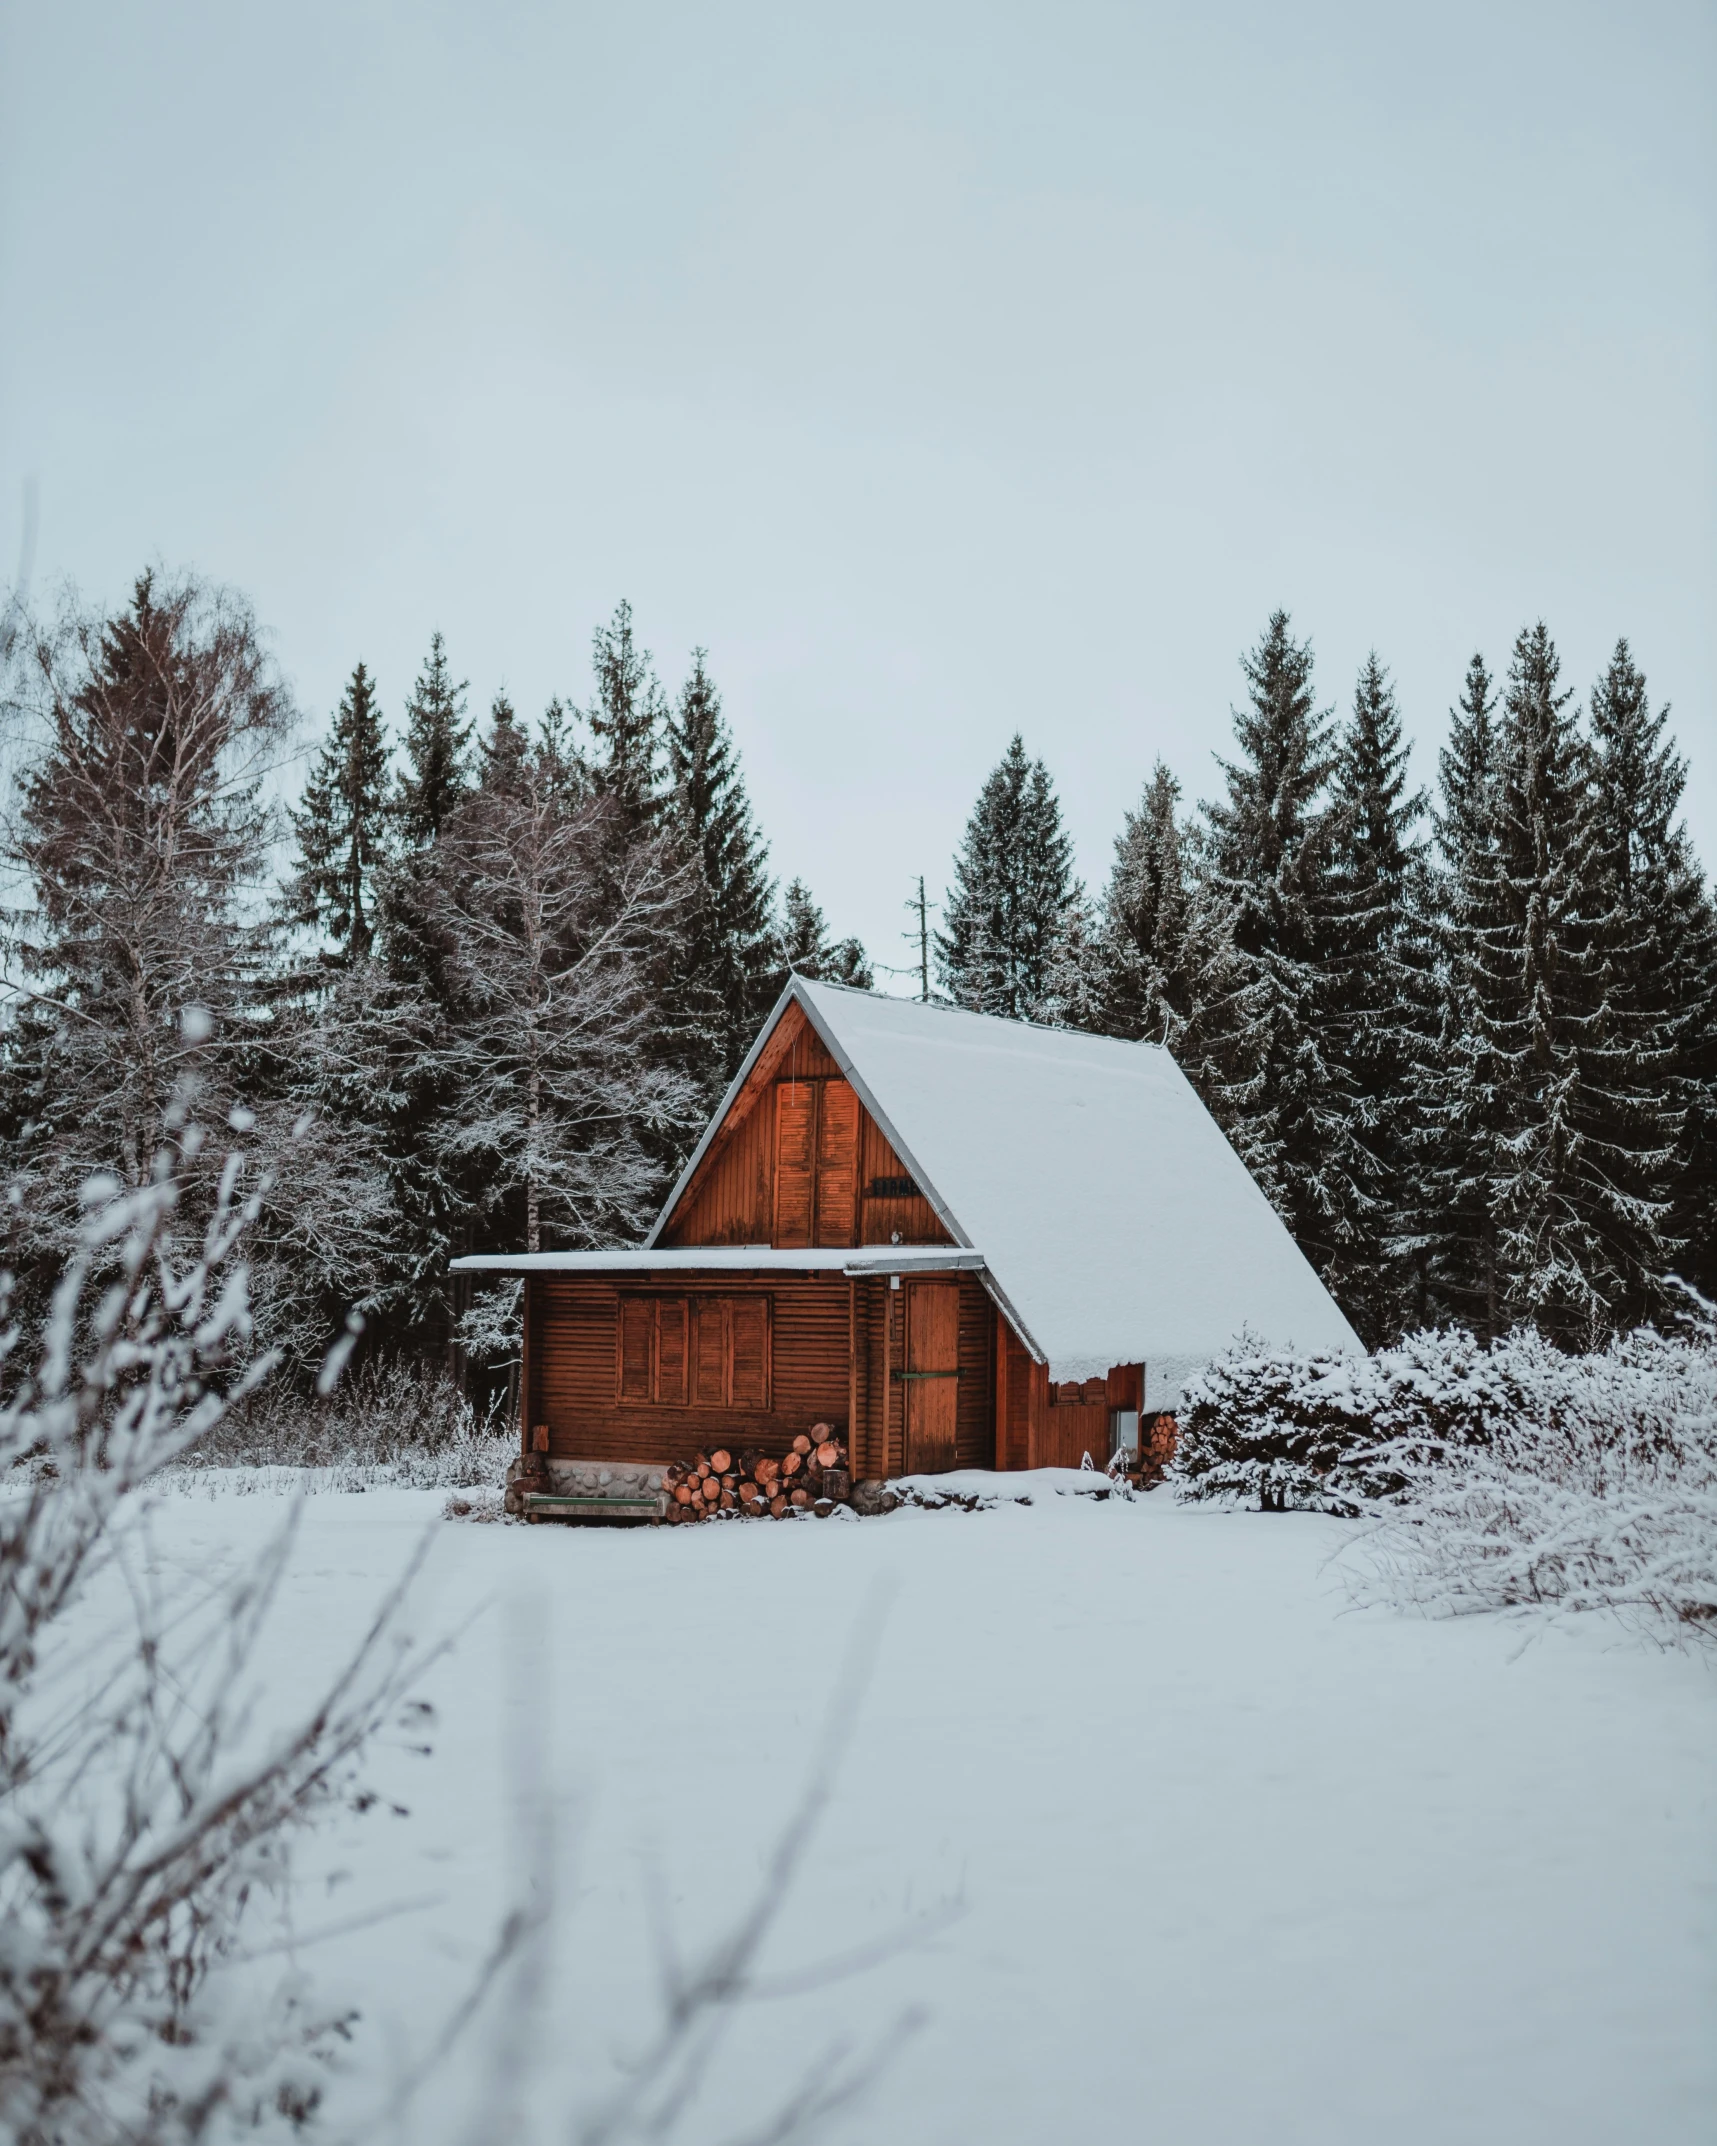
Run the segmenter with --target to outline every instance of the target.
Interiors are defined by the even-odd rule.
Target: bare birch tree
[[[615,841],[616,804],[578,781],[551,739],[538,740],[497,758],[442,832],[437,870],[453,1023],[449,1047],[460,1110],[443,1135],[467,1175],[486,1186],[490,1219],[511,1213],[527,1250],[541,1250],[546,1233],[566,1243],[600,1243],[640,1226],[659,1188],[659,1169],[642,1142],[651,1132],[682,1133],[698,1113],[694,1083],[653,1055],[648,969],[683,900],[682,872],[663,840]]]

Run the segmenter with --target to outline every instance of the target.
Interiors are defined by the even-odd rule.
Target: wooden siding
[[[664,1228],[663,1243],[677,1247],[773,1244],[789,1248],[889,1243],[936,1244],[953,1241],[922,1190],[900,1191],[909,1173],[796,1005],[788,1008]]]

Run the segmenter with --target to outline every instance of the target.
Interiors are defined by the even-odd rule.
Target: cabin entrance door
[[[958,1348],[959,1284],[954,1282],[913,1280],[905,1285],[906,1308],[905,1391],[905,1460],[908,1473],[942,1472],[955,1468],[960,1367]]]

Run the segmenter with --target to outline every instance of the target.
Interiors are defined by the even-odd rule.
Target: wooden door
[[[906,1363],[905,1368],[906,1468],[909,1473],[944,1472],[955,1467],[959,1380],[959,1284],[945,1281],[914,1281],[906,1283],[907,1310]]]

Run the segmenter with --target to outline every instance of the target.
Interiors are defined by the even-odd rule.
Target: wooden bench
[[[524,1517],[527,1522],[550,1520],[613,1522],[653,1522],[664,1518],[666,1499],[658,1493],[619,1496],[585,1495],[554,1492],[530,1492],[523,1497]]]

